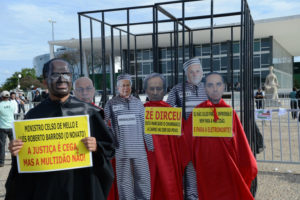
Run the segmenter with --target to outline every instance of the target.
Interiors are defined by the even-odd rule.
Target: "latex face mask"
[[[76,85],[75,83],[76,88],[74,92],[75,92],[75,96],[79,99],[88,103],[92,103],[93,102],[93,98],[95,93],[95,89],[91,80],[85,77],[82,77],[77,80],[76,81]]]
[[[206,78],[205,89],[208,97],[211,102],[217,105],[222,97],[225,87],[221,77],[217,74],[213,74],[211,75],[210,75]]]
[[[131,92],[131,84],[129,80],[119,80],[118,83],[118,91],[121,97],[128,98],[130,96]]]
[[[198,85],[201,81],[203,76],[203,72],[200,65],[194,64],[196,65],[193,65],[189,66],[186,72],[187,76],[187,81],[192,84],[194,85]]]
[[[163,100],[164,94],[163,82],[160,77],[155,77],[148,80],[147,85],[146,93],[150,101],[158,101]]]

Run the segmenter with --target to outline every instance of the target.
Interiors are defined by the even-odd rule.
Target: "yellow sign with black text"
[[[92,159],[91,152],[89,152],[81,141],[81,139],[90,136],[89,125],[89,115],[80,115],[82,116],[59,117],[17,121],[14,122],[14,138],[23,140],[24,144],[21,150],[18,154],[17,159],[19,173],[47,172],[52,171],[72,169],[92,166]]]
[[[193,111],[193,136],[204,137],[232,137],[232,121],[233,111],[231,107],[216,107],[216,112],[219,118],[215,123],[214,118],[214,114],[213,109],[215,108],[194,108]]]
[[[181,134],[182,109],[180,108],[164,107],[146,107],[145,110],[145,132],[146,134],[167,135],[175,135],[180,136]]]

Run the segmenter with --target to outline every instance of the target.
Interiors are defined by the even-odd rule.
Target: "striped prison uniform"
[[[129,98],[123,98],[118,95],[107,102],[105,106],[105,120],[108,125],[111,120],[111,128],[115,139],[116,147],[116,166],[117,182],[119,194],[119,198],[122,200],[137,199],[143,199],[147,200],[150,199],[151,191],[149,166],[144,142],[145,141],[148,149],[153,151],[153,144],[151,135],[144,135],[144,107],[141,101],[131,95]]]
[[[185,84],[186,104],[186,118],[187,120],[190,115],[194,107],[207,100],[207,96],[204,87],[204,85],[201,81],[198,85],[194,85],[190,83],[186,82]],[[191,200],[198,199],[197,185],[196,178],[196,173],[193,165],[191,161],[190,161],[185,170],[184,181],[185,199]],[[184,84],[180,83],[176,85],[175,85],[169,93],[167,101],[167,103],[174,107],[183,107],[183,85]],[[192,133],[185,133],[185,135],[189,134],[190,138],[192,138]]]

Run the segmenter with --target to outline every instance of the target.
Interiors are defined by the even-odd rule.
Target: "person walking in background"
[[[14,105],[15,106],[15,110],[14,114],[18,114],[18,111],[19,107],[18,103],[16,99],[16,93],[15,92],[11,92],[10,95],[10,100]]]
[[[262,109],[263,107],[263,101],[264,95],[262,90],[260,89],[262,88],[258,88],[258,90],[255,95],[256,108],[258,109]]]
[[[38,103],[42,101],[42,96],[40,94],[39,90],[37,90],[35,91],[35,95],[33,101],[34,102],[38,102]]]
[[[42,101],[48,98],[49,96],[49,94],[48,89],[44,89],[46,90],[42,91],[41,97],[41,101]]]
[[[297,92],[297,88],[295,87],[293,87],[293,91],[291,92],[290,93],[290,106],[292,110],[291,113],[293,119],[296,119],[297,117],[297,111],[294,110],[293,112],[293,109],[297,109],[297,100],[296,96]]]
[[[18,98],[19,102],[19,106],[18,113],[24,112],[22,113],[25,114],[25,106],[26,100],[24,94],[20,93],[19,92],[19,97]]]
[[[3,91],[1,94],[0,111],[0,167],[2,167],[4,166],[5,154],[5,149],[6,139],[7,135],[8,137],[11,142],[13,139],[12,126],[14,119],[14,114],[16,109],[15,104],[11,101],[9,101],[10,93],[7,91]]]
[[[296,93],[296,98],[298,101],[298,109],[300,109],[300,88]],[[300,114],[298,114],[298,118],[300,122]]]

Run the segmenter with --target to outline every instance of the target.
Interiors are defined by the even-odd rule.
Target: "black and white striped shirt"
[[[110,119],[111,123],[111,128],[115,138],[117,144],[116,153],[116,158],[135,158],[142,157],[146,156],[144,141],[145,141],[148,149],[153,151],[153,144],[151,135],[144,135],[144,106],[140,100],[132,96],[128,98],[123,98],[118,95],[107,102],[104,109],[105,115],[105,120],[107,124]]]
[[[194,107],[203,102],[207,100],[207,96],[204,87],[204,85],[201,81],[198,85],[194,85],[190,83],[186,82],[185,84],[186,104],[186,118],[187,120],[190,114],[191,114]],[[176,85],[175,85],[169,93],[167,100],[167,103],[171,105],[173,107],[182,107],[183,105],[183,85],[184,84],[180,83]]]

